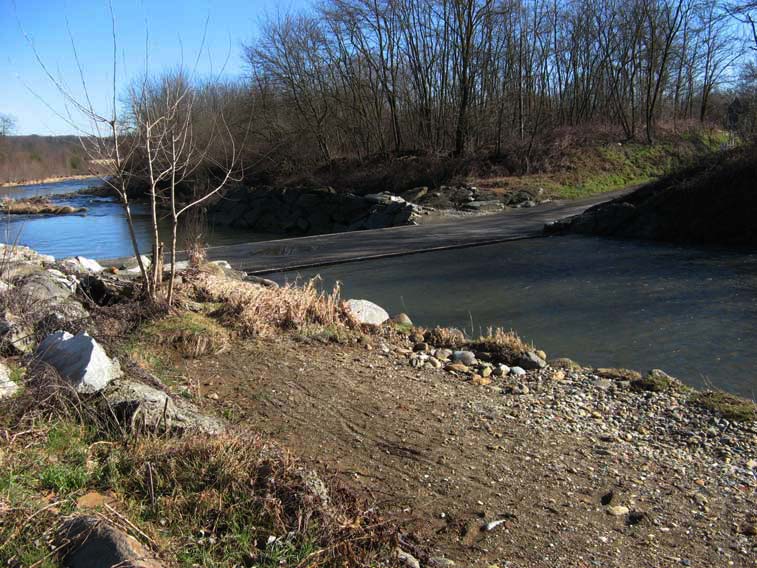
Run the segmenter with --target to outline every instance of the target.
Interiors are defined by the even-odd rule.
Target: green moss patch
[[[705,408],[718,413],[727,419],[742,422],[757,420],[757,404],[751,401],[720,391],[703,391],[697,393],[690,398],[689,402],[697,406]]]

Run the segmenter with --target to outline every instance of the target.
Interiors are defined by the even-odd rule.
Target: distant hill
[[[30,135],[26,136],[12,136],[0,137],[0,183],[45,179],[50,177],[83,175],[88,173],[88,166],[86,156],[80,145],[78,138],[74,136],[47,136]]]
[[[757,245],[757,146],[752,145],[729,151],[643,187],[629,195],[591,208],[581,215],[562,222],[551,228],[553,232],[568,232],[680,242],[745,245]]]

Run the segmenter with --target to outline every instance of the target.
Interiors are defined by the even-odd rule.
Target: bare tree
[[[201,121],[197,87],[192,85],[190,77],[181,71],[160,77],[157,81],[146,80],[131,89],[132,113],[135,124],[136,137],[140,142],[143,160],[142,167],[148,180],[153,232],[153,256],[155,260],[150,277],[150,285],[155,294],[160,290],[163,272],[162,265],[163,247],[158,230],[158,216],[160,206],[168,208],[171,222],[170,259],[171,268],[166,298],[169,305],[173,302],[177,257],[178,226],[182,215],[218,194],[234,176],[239,156],[234,138],[221,108],[210,109],[212,117],[203,137],[196,136],[196,128]],[[186,184],[191,186],[190,197],[183,199],[180,190]],[[224,157],[220,160],[215,157],[220,147]]]
[[[16,125],[16,121],[14,117],[8,114],[0,113],[0,137],[5,137],[11,135],[15,131]]]
[[[153,81],[146,75],[131,87],[127,98],[128,112],[119,112],[118,98],[118,50],[115,15],[110,4],[112,32],[112,75],[110,108],[105,111],[95,110],[73,37],[71,41],[74,59],[78,68],[82,95],[78,96],[50,71],[29,39],[30,44],[40,66],[65,100],[66,112],[58,115],[77,131],[80,143],[93,167],[92,173],[97,173],[104,183],[116,193],[124,210],[132,245],[143,280],[145,295],[151,301],[157,301],[162,290],[163,268],[163,247],[159,231],[159,207],[169,207],[172,225],[171,244],[171,269],[167,297],[168,304],[172,303],[176,268],[177,228],[181,216],[192,208],[203,203],[219,192],[232,177],[238,158],[235,143],[222,112],[219,119],[214,119],[202,146],[194,136],[196,89],[189,76],[182,72]],[[147,179],[151,213],[152,268],[149,272],[142,258],[134,227],[131,204],[134,181]],[[197,179],[190,179],[202,166],[215,167],[218,183],[196,186],[193,198],[180,202],[179,185],[190,181],[197,183]],[[220,162],[211,150],[215,142],[218,121],[222,126],[223,133],[229,135],[228,160]]]

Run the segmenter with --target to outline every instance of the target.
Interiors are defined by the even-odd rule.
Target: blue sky
[[[88,90],[98,108],[107,108],[111,91],[112,71],[111,19],[107,0],[0,0],[0,112],[15,116],[18,134],[64,134],[73,132],[73,128],[55,114],[65,114],[65,106],[59,92],[44,75],[24,34],[30,36],[43,62],[79,96],[81,88],[66,22],[70,27],[84,72]],[[145,69],[145,37],[149,35],[149,71],[154,72],[175,67],[183,60],[192,66],[200,48],[205,22],[209,19],[202,58],[197,70],[199,75],[208,75],[219,70],[226,61],[225,74],[236,77],[244,72],[241,44],[254,38],[261,21],[280,12],[298,10],[311,4],[308,0],[112,0],[119,48],[117,80],[121,86]]]

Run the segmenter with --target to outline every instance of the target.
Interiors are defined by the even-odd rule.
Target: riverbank
[[[752,189],[757,171],[757,147],[752,144],[701,160],[696,164],[647,185],[632,193],[606,203],[600,204],[575,217],[561,221],[548,228],[553,233],[576,233],[675,242],[717,244],[754,247],[757,243],[757,233],[753,218],[757,205],[757,197]]]
[[[36,197],[28,199],[17,199],[15,200],[7,199],[0,202],[0,212],[10,215],[64,215],[87,212],[87,207],[74,207],[66,205],[58,205],[46,198],[42,197]]]
[[[70,181],[87,180],[89,179],[94,180],[99,180],[100,178],[90,175],[71,175],[69,176],[56,176],[38,179],[0,182],[0,188],[8,188],[31,185],[37,185]]]
[[[178,305],[173,311],[147,310],[134,301],[131,280],[83,259],[60,262],[21,249],[5,269],[12,288],[3,295],[7,311],[6,364],[13,394],[3,404],[0,456],[0,508],[5,512],[0,559],[29,565],[45,558],[35,541],[50,542],[55,559],[58,532],[73,516],[94,515],[139,543],[159,565],[231,565],[249,559],[258,565],[319,565],[325,553],[348,565],[461,566],[658,566],[662,564],[751,566],[757,547],[753,502],[757,485],[757,426],[752,402],[696,392],[658,371],[647,376],[627,370],[586,368],[569,360],[553,360],[512,333],[498,331],[474,340],[453,329],[417,329],[404,317],[388,323],[382,309],[365,302],[344,303],[311,287],[276,287],[265,281],[250,282],[221,263],[182,272]],[[105,352],[97,362],[114,373],[101,385],[83,389],[73,398],[54,396],[70,369],[60,368],[61,384],[35,361],[56,362],[34,344],[59,328],[75,332],[87,330]],[[277,501],[293,504],[282,517],[251,506],[273,489],[246,483],[257,471],[275,481]],[[35,296],[35,310],[20,313],[18,301]],[[351,524],[330,525],[335,514]],[[235,527],[258,527],[252,535]],[[33,523],[23,521],[40,509]]]

